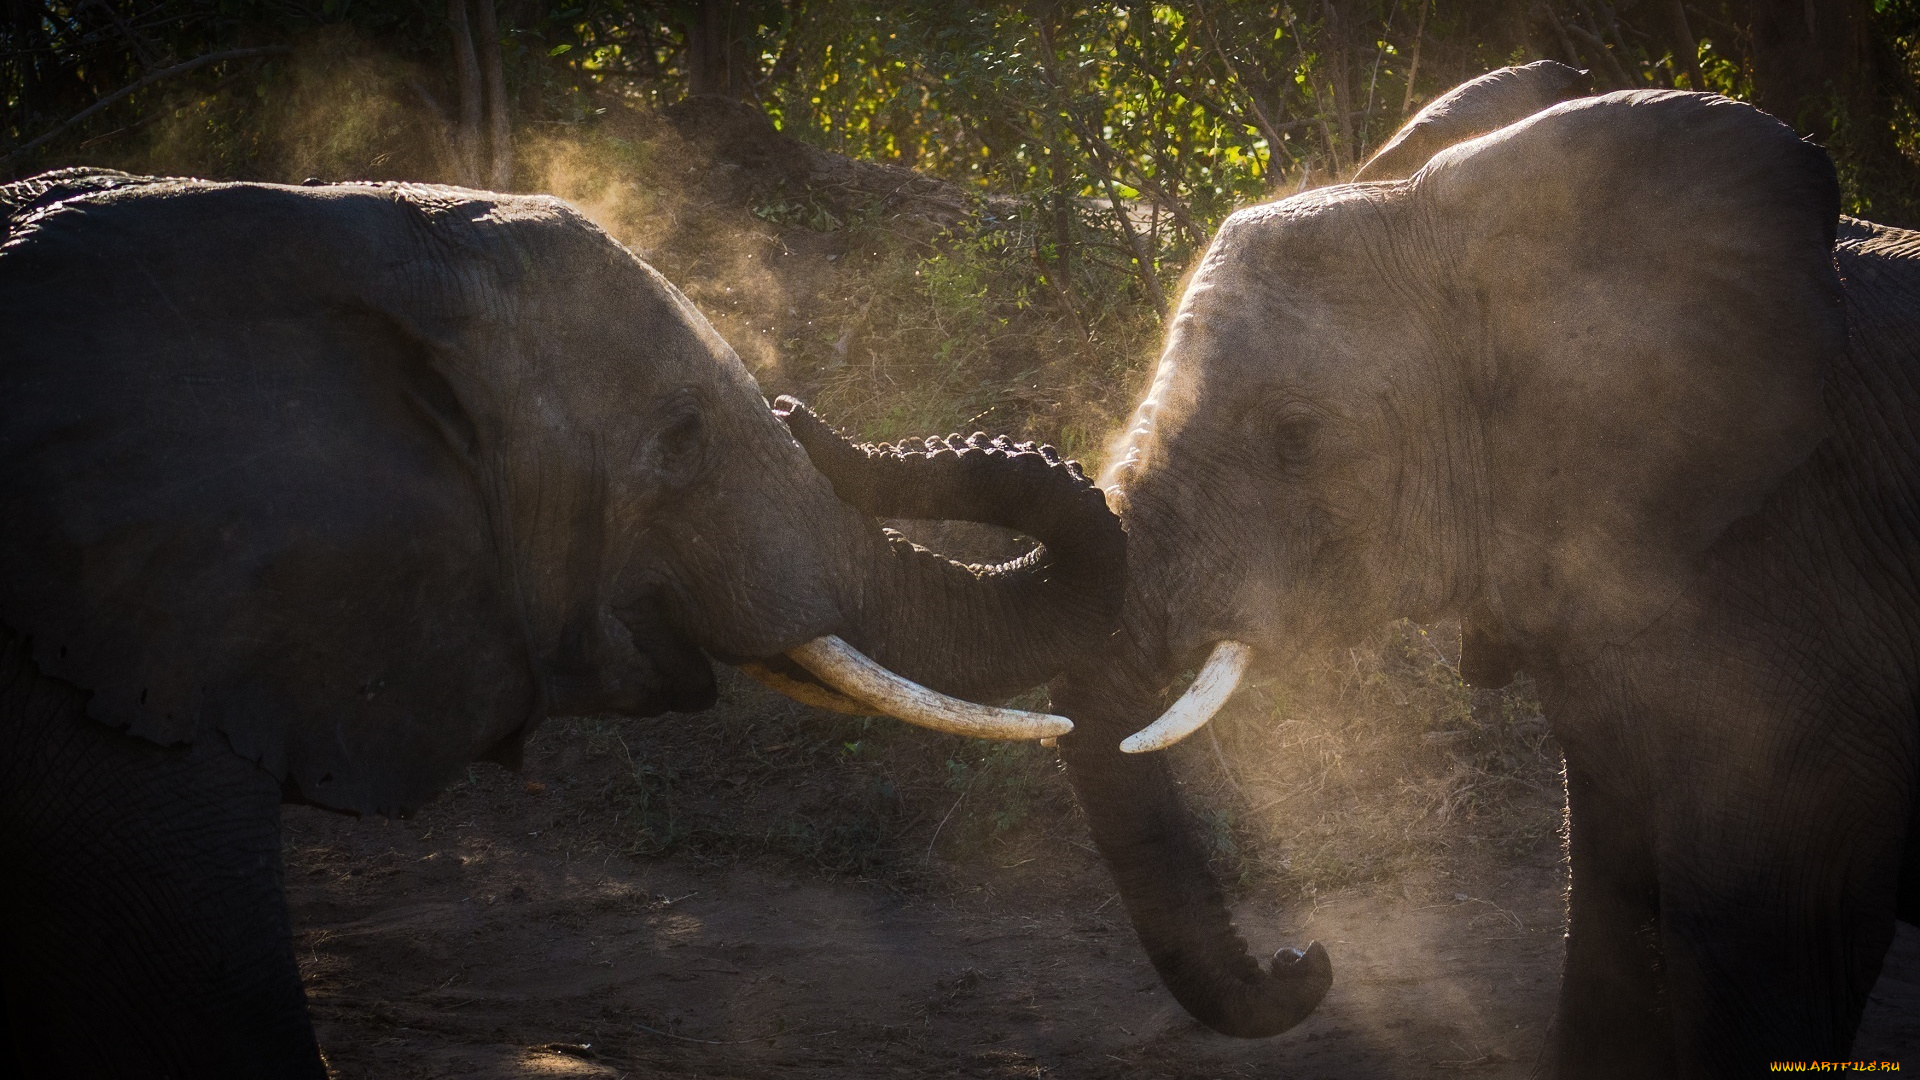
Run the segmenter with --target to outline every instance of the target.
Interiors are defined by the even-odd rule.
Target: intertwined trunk
[[[1253,959],[1232,925],[1223,892],[1208,865],[1206,849],[1161,754],[1125,755],[1117,747],[1122,738],[1153,720],[1169,668],[1153,633],[1115,631],[1124,595],[1126,540],[1100,491],[1048,449],[977,436],[871,448],[852,446],[790,399],[781,400],[789,425],[842,500],[875,517],[959,519],[1001,525],[1041,540],[1041,550],[999,567],[964,567],[895,536],[872,535],[875,551],[850,638],[884,666],[960,698],[990,701],[1069,671],[1054,687],[1054,708],[1074,719],[1077,728],[1060,742],[1072,782],[1143,945],[1167,987],[1190,1013],[1223,1033],[1254,1038],[1284,1031],[1309,1016],[1331,984],[1331,966],[1323,949],[1282,950],[1267,969]]]
[[[1167,987],[1190,1013],[1223,1033],[1252,1037],[1284,1032],[1311,1013],[1332,981],[1325,950],[1281,950],[1268,971],[1252,958],[1230,922],[1224,896],[1162,754],[1122,755],[1118,742],[1153,719],[1170,672],[1157,635],[1137,628],[1115,634],[1124,597],[1126,539],[1102,492],[1048,448],[975,437],[857,448],[789,398],[778,403],[796,437],[843,501],[875,517],[969,520],[1004,526],[1040,540],[1041,550],[998,567],[964,567],[895,536],[874,535],[875,553],[850,638],[883,665],[960,698],[993,700],[1069,671],[1054,687],[1054,706],[1078,725],[1060,743],[1074,786],[1140,938]]]
[[[779,402],[795,435],[842,501],[872,517],[975,521],[1009,528],[1040,541],[1042,547],[1013,562],[991,567],[965,566],[880,530],[876,522],[860,541],[863,571],[850,607],[853,618],[843,637],[891,670],[948,694],[977,701],[995,701],[1046,681],[1073,660],[1101,646],[1116,627],[1125,574],[1125,536],[1098,489],[1050,448],[979,436],[875,447],[856,446],[839,436],[795,401]]]

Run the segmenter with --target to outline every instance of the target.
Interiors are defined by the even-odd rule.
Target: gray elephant
[[[1037,738],[1069,727],[1062,719],[974,705],[1044,681],[1116,625],[1125,540],[1096,488],[1052,451],[980,438],[861,452],[789,402],[783,412],[855,500],[931,516],[976,517],[1038,538],[1045,547],[1004,567],[965,567],[907,543],[837,496],[725,343],[672,285],[560,201],[406,185],[278,186],[158,180],[75,170],[0,187],[7,222],[0,240],[0,864],[8,868],[0,946],[6,1064],[37,1076],[324,1077],[294,964],[280,879],[279,805],[298,801],[352,813],[407,814],[480,758],[512,762],[530,729],[548,715],[700,709],[715,698],[708,657],[755,663],[792,685],[812,671],[850,704],[975,734]]]
[[[1558,1077],[1751,1076],[1771,1060],[1843,1059],[1898,919],[1920,918],[1920,234],[1837,219],[1838,189],[1828,156],[1758,110],[1713,95],[1632,91],[1567,102],[1438,153],[1405,180],[1328,188],[1234,214],[1205,253],[1170,327],[1159,369],[1103,482],[1129,530],[1129,583],[1119,647],[1055,682],[1054,704],[1079,726],[1060,742],[1075,788],[1142,942],[1169,989],[1195,1017],[1230,1035],[1270,1036],[1308,1016],[1332,982],[1331,961],[1318,945],[1259,963],[1238,936],[1162,758],[1153,752],[1203,725],[1253,657],[1278,665],[1393,618],[1464,620],[1467,672],[1496,682],[1517,666],[1532,674],[1566,762],[1572,873],[1565,966],[1548,1061]],[[1206,657],[1197,680],[1157,721],[1169,679]]]

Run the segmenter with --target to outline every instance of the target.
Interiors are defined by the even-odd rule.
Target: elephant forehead
[[[1224,412],[1261,407],[1279,396],[1317,396],[1369,356],[1395,352],[1372,338],[1393,283],[1393,238],[1402,184],[1369,184],[1328,188],[1237,212],[1227,220],[1196,271],[1171,325],[1155,378],[1108,457],[1102,486],[1123,485],[1156,456],[1154,448],[1197,416],[1212,424]]]
[[[1351,350],[1316,340],[1306,321],[1296,315],[1258,311],[1252,305],[1231,306],[1214,320],[1176,319],[1154,378],[1124,430],[1109,449],[1100,484],[1104,487],[1124,486],[1140,477],[1142,471],[1168,466],[1177,444],[1188,444],[1196,433],[1205,441],[1234,437],[1248,414],[1270,409],[1289,399],[1316,399],[1329,396],[1334,374],[1352,362]]]
[[[1339,199],[1320,198],[1294,207],[1291,200],[1237,213],[1215,242],[1188,289],[1169,334],[1168,353],[1218,353],[1225,357],[1251,350],[1272,357],[1305,354],[1339,339],[1365,334],[1404,297],[1421,264],[1398,224],[1382,211],[1371,193],[1348,188]]]
[[[589,415],[605,412],[630,414],[637,402],[656,396],[662,387],[682,385],[706,386],[721,394],[738,396],[752,381],[731,348],[690,304],[658,287],[662,283],[637,261],[627,266],[613,265],[600,281],[530,301],[511,328],[485,322],[471,328],[480,350],[504,346],[514,351],[519,383],[528,391],[538,387],[565,401],[567,409]]]
[[[1406,201],[1404,183],[1341,184],[1235,212],[1222,226],[1198,275],[1248,273],[1263,277],[1290,278],[1302,283],[1325,274],[1341,275],[1379,269],[1380,249],[1391,241],[1398,228],[1399,207]]]
[[[1299,284],[1269,280],[1255,287],[1200,290],[1175,321],[1150,400],[1157,398],[1163,415],[1183,405],[1213,409],[1235,403],[1255,404],[1248,396],[1320,395],[1331,389],[1335,380],[1347,380],[1377,359],[1400,353],[1393,341],[1407,330],[1406,320],[1388,315],[1387,299],[1376,294],[1361,297],[1319,281]]]

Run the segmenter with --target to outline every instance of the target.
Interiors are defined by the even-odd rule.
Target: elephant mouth
[[[1005,740],[1053,739],[1072,730],[1074,724],[1065,717],[973,703],[938,692],[888,670],[831,633],[790,649],[781,657],[738,664],[745,673],[771,688],[808,705],[859,715],[883,714],[930,729],[964,736]]]
[[[1224,639],[1215,643],[1208,658],[1193,682],[1181,696],[1153,722],[1121,742],[1120,748],[1124,753],[1136,754],[1164,750],[1204,727],[1232,695],[1244,676],[1253,657],[1253,648],[1239,641]]]

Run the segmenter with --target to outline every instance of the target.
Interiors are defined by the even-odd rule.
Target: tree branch
[[[1596,29],[1591,30],[1571,21],[1565,26],[1566,32],[1578,38],[1597,54],[1613,75],[1621,89],[1633,89],[1636,84],[1627,74]]]
[[[150,85],[216,62],[291,52],[286,46],[266,46],[209,53],[153,73],[102,98],[47,132],[16,148],[0,159],[0,166],[7,166],[113,104]]]
[[[1430,0],[1423,0],[1411,52],[1411,63],[1408,71],[1405,93],[1400,111],[1400,119],[1404,122],[1409,113],[1415,90],[1415,81],[1417,77],[1421,56],[1421,48],[1424,37],[1424,28]]]
[[[1200,19],[1216,54],[1224,65],[1233,82],[1246,87],[1248,99],[1257,123],[1257,127],[1268,141],[1270,152],[1278,152],[1281,140],[1280,134],[1259,104],[1258,95],[1248,81],[1242,77],[1236,66],[1221,44],[1212,19],[1202,4],[1197,6]]]
[[[1160,285],[1155,266],[1157,253],[1145,247],[1135,230],[1128,210],[1110,176],[1103,173],[1101,179],[1114,215],[1140,268],[1140,275],[1160,321],[1164,325],[1167,315],[1165,294]]]

